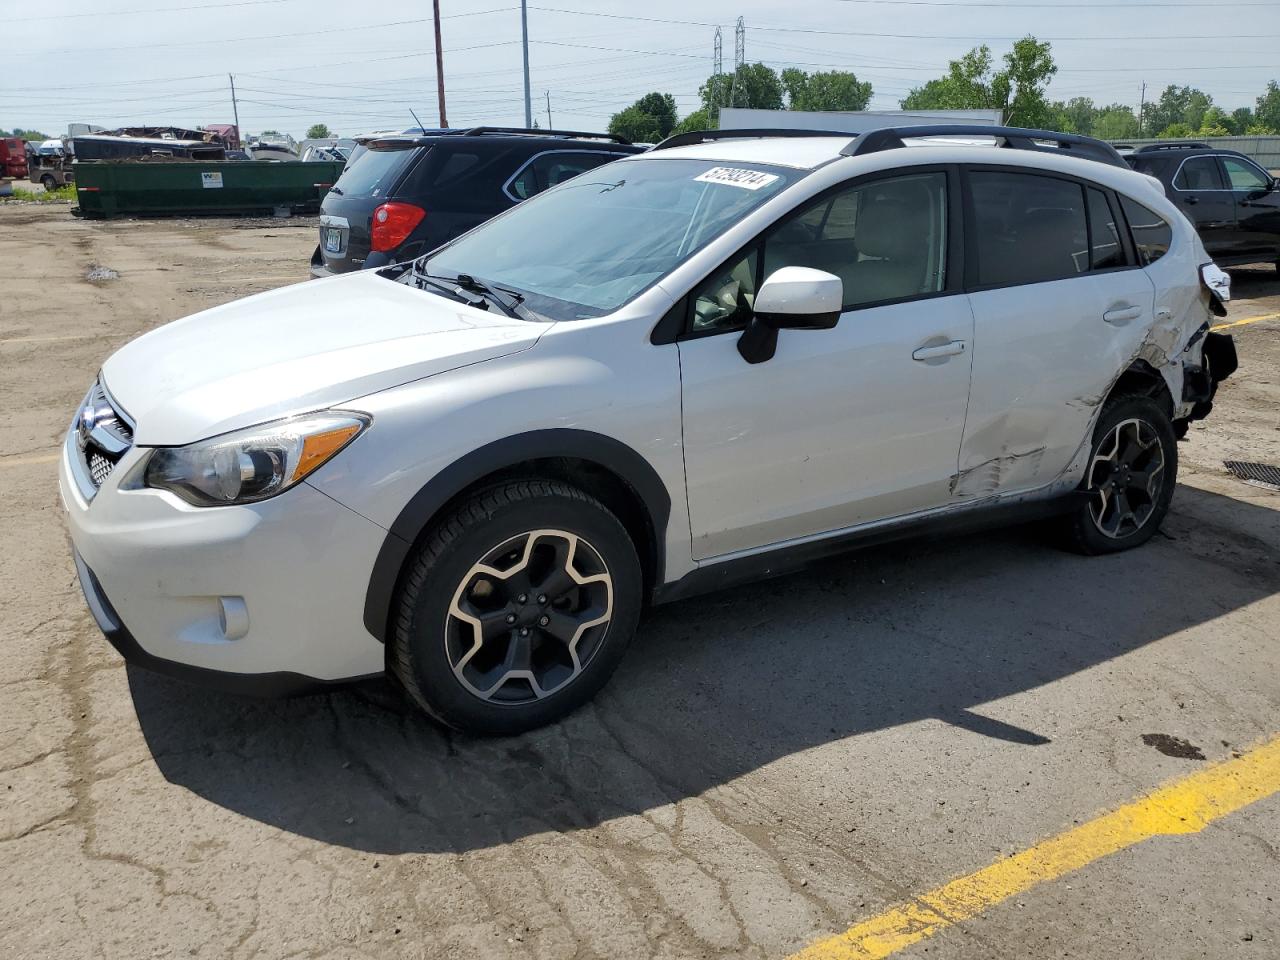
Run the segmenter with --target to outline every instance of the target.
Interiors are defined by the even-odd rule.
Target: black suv
[[[1204,142],[1183,142],[1142,146],[1125,158],[1135,170],[1155,177],[1164,185],[1167,195],[1195,225],[1207,251],[1220,266],[1260,262],[1275,262],[1280,269],[1280,182],[1243,153],[1214,148]]]
[[[360,139],[356,154],[322,203],[318,245],[311,262],[311,275],[319,277],[410,260],[443,244],[523,200],[586,171],[643,149],[618,136],[563,131],[481,127],[421,134],[392,134]]]

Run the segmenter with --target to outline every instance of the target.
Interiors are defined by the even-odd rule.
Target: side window
[[[766,278],[783,266],[807,266],[833,274],[843,280],[845,309],[878,302],[904,299],[942,291],[945,281],[947,218],[946,174],[938,172],[897,177],[861,184],[822,200],[780,224],[764,241],[762,277]]]
[[[1183,162],[1173,184],[1175,189],[1185,191],[1212,190],[1220,190],[1225,188],[1221,177],[1216,158],[1211,156],[1189,158]]]
[[[758,246],[738,260],[722,268],[709,278],[694,292],[692,328],[695,333],[740,327],[750,319],[754,303],[758,268]]]
[[[1091,269],[1098,270],[1126,266],[1126,260],[1117,225],[1107,197],[1102,191],[1092,188],[1087,188],[1090,238],[1090,253]]]
[[[1074,277],[1089,269],[1090,261],[1083,189],[1078,183],[1032,174],[974,171],[969,176],[975,219],[978,286],[1038,283]]]
[[[577,152],[555,151],[538,155],[526,164],[511,183],[509,189],[512,194],[522,200],[546,189],[553,187],[582,173],[616,159],[613,155],[602,152]]]
[[[1243,161],[1229,157],[1221,157],[1232,190],[1243,191],[1255,191],[1268,189],[1271,182],[1257,167]]]
[[[1169,224],[1158,215],[1141,204],[1127,197],[1121,196],[1121,205],[1129,225],[1141,264],[1145,266],[1155,262],[1167,252],[1172,240],[1172,232]]]

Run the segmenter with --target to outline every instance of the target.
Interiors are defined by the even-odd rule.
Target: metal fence
[[[1280,136],[1230,136],[1232,137],[1190,138],[1193,140],[1206,143],[1212,147],[1231,150],[1244,154],[1252,158],[1262,166],[1273,172],[1280,170]],[[1135,139],[1110,141],[1115,145],[1130,145],[1136,147],[1148,144],[1170,142],[1171,141],[1158,139]]]

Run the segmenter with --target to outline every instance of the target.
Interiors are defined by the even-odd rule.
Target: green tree
[[[872,96],[872,83],[859,81],[854,73],[845,71],[816,71],[811,74],[797,68],[787,68],[782,73],[780,79],[787,96],[787,108],[791,110],[816,111],[856,111],[865,110]]]
[[[1273,80],[1269,82],[1263,95],[1257,98],[1254,112],[1256,125],[1263,127],[1270,133],[1280,133],[1280,84]]]
[[[628,107],[612,116],[609,122],[608,132],[626,137],[634,142],[656,142],[668,136],[676,125],[677,117],[676,105],[672,95],[654,92],[647,94]]]
[[[654,143],[662,138],[657,118],[642,110],[635,104],[613,115],[608,124],[608,132],[626,138],[635,143]]]
[[[900,103],[907,110],[954,109],[998,109],[1003,111],[1005,122],[1024,126],[1042,126],[1055,121],[1055,111],[1044,96],[1048,84],[1058,69],[1052,58],[1050,45],[1029,36],[1015,42],[1012,49],[1003,58],[1003,69],[995,70],[990,48],[984,45],[949,63],[947,74],[912,90]]]
[[[1123,104],[1113,104],[1098,110],[1093,122],[1092,135],[1104,140],[1119,140],[1135,138],[1139,136],[1139,123],[1131,107]]]
[[[718,123],[720,106],[778,110],[784,108],[782,81],[775,71],[763,63],[743,64],[732,74],[721,74],[710,77],[701,87],[699,91],[704,108],[709,118]]]
[[[1096,117],[1098,113],[1090,97],[1076,97],[1064,103],[1058,100],[1051,105],[1055,122],[1053,128],[1059,131],[1091,136]]]
[[[1196,133],[1197,138],[1229,136],[1231,132],[1230,126],[1231,119],[1222,108],[1214,106],[1206,110],[1202,117],[1200,126]]]
[[[306,134],[306,139],[326,139],[334,136],[325,123],[317,123],[309,127]]]
[[[1188,124],[1180,121],[1171,124],[1163,128],[1156,136],[1161,139],[1184,139],[1192,137],[1196,135],[1195,130]]]
[[[713,129],[715,128],[715,124],[705,109],[699,109],[692,112],[680,121],[672,131],[672,134],[678,134]]]
[[[1231,112],[1229,126],[1233,135],[1244,135],[1248,128],[1254,124],[1254,115],[1253,110],[1249,107],[1241,107]]]
[[[1198,89],[1186,86],[1169,85],[1162,93],[1160,97],[1147,108],[1144,124],[1145,129],[1159,131],[1176,124],[1184,124],[1194,131],[1199,129],[1202,124],[1205,112],[1213,105],[1211,97]]]

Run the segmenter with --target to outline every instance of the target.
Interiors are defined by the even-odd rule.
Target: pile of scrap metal
[[[211,130],[202,131],[171,127],[128,127],[110,131],[95,132],[76,136],[71,140],[76,161],[100,160],[111,161],[123,161],[157,159],[167,161],[217,161],[226,159],[226,147],[218,133]]]

